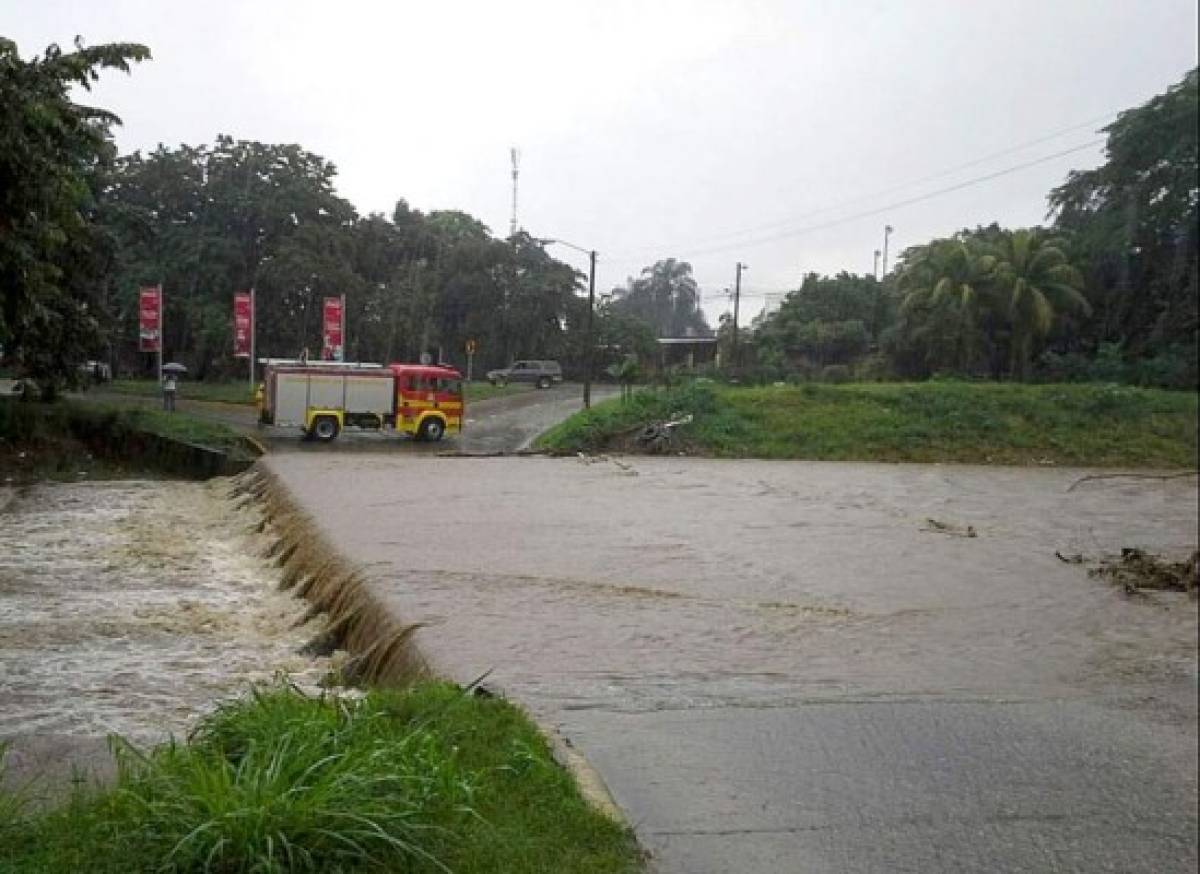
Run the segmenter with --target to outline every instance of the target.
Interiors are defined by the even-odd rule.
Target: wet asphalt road
[[[343,552],[366,567],[376,591],[404,621],[425,623],[416,639],[442,672],[465,681],[492,669],[489,681],[565,733],[600,771],[661,872],[1194,871],[1197,863],[1196,602],[1181,595],[1131,599],[1053,553],[1096,555],[1134,544],[1176,555],[1196,547],[1196,483],[1100,482],[1066,492],[1081,470],[655,459],[442,458],[344,453],[275,453],[266,461]],[[523,430],[498,410],[490,431],[509,448]],[[414,512],[410,492],[427,483],[438,512]],[[547,395],[512,414],[524,420]]]

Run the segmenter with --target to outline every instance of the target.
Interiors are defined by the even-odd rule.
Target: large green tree
[[[800,288],[788,293],[776,311],[760,319],[753,327],[753,340],[760,362],[777,366],[844,364],[864,355],[887,323],[890,307],[882,285],[874,277],[853,275],[844,271],[835,276],[824,277],[814,273],[807,274]]]
[[[296,355],[319,344],[320,296],[359,292],[361,281],[354,269],[356,211],[333,191],[334,166],[294,145],[280,146],[219,137],[213,146],[160,148],[148,155],[134,153],[119,159],[103,195],[103,217],[119,245],[118,265],[114,275],[119,333],[129,351],[136,333],[136,296],[139,285],[163,283],[165,299],[164,340],[166,355],[184,360],[200,377],[232,366],[230,308],[233,291],[256,287],[259,351],[263,355]]]
[[[670,258],[659,261],[643,269],[640,277],[628,280],[625,286],[613,289],[613,307],[616,312],[639,319],[652,326],[659,337],[709,336],[712,332],[699,305],[699,289],[689,263]]]
[[[109,131],[120,120],[108,111],[74,102],[72,88],[89,89],[105,68],[128,72],[132,63],[150,58],[145,46],[126,43],[87,47],[77,38],[74,51],[64,52],[56,45],[49,46],[42,56],[23,61],[14,42],[0,37],[0,286],[4,290],[0,313],[0,347],[25,373],[39,380],[50,397],[61,383],[73,380],[77,363],[98,351],[104,298],[101,290],[112,253],[109,239],[95,221],[100,189],[115,153]]]
[[[1034,229],[1019,229],[1001,236],[992,250],[995,266],[991,282],[997,306],[1006,307],[1010,338],[1010,375],[1015,379],[1028,380],[1032,360],[1038,344],[1049,334],[1057,319],[1065,314],[1090,314],[1091,308],[1081,291],[1083,280],[1078,271],[1070,264],[1061,244]]]
[[[1138,107],[1122,113],[1106,129],[1105,163],[1094,170],[1074,172],[1049,197],[1057,229],[1070,237],[1074,251],[1085,266],[1086,294],[1097,316],[1083,332],[1090,348],[1104,341],[1123,343],[1132,354],[1147,355],[1173,344],[1187,346],[1194,359],[1197,328],[1198,252],[1200,241],[1200,163],[1198,159],[1200,104],[1197,70],[1193,69],[1175,86]]]
[[[925,349],[924,363],[930,372],[948,368],[970,373],[984,358],[985,317],[995,308],[992,293],[997,259],[972,237],[960,235],[953,238],[942,239],[905,251],[897,285],[904,296],[900,307],[901,330],[906,333],[908,341]]]
[[[328,296],[346,295],[348,356],[362,360],[415,360],[424,354],[462,365],[468,338],[476,341],[480,368],[506,363],[512,357],[571,357],[576,347],[565,336],[581,320],[572,318],[578,275],[568,266],[549,257],[540,242],[523,233],[503,242],[473,216],[453,210],[422,213],[399,200],[391,217],[376,214],[362,217],[334,191],[335,169],[327,160],[293,145],[272,145],[220,137],[213,146],[161,148],[145,156],[136,153],[119,160],[103,202],[106,225],[120,244],[114,283],[120,305],[117,319],[128,357],[134,347],[137,287],[163,281],[166,298],[166,350],[203,377],[245,367],[232,359],[230,309],[233,291],[256,287],[258,355],[276,357],[315,355],[321,344],[321,300]]]

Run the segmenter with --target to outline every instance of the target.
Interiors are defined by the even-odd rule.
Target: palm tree
[[[1080,291],[1083,281],[1078,271],[1070,265],[1060,242],[1046,237],[1035,229],[1021,229],[1004,235],[994,247],[995,264],[994,285],[1000,302],[1005,306],[1011,327],[1011,377],[1023,381],[1027,378],[1035,346],[1048,335],[1058,314],[1069,310],[1090,315],[1091,307]]]
[[[952,238],[935,241],[906,255],[905,264],[899,278],[899,286],[904,295],[901,305],[901,314],[913,322],[928,322],[923,326],[918,323],[913,336],[950,333],[955,366],[964,371],[970,370],[979,344],[979,318],[991,305],[990,295],[996,264],[996,258],[963,239]],[[939,323],[940,330],[932,330]]]

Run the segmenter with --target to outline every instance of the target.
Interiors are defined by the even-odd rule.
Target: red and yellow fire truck
[[[266,360],[259,419],[265,424],[300,427],[306,437],[328,443],[346,428],[381,431],[392,430],[422,440],[437,441],[447,434],[460,433],[463,426],[464,406],[461,375],[457,370],[443,365],[337,363]]]

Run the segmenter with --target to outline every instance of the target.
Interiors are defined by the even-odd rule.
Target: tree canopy
[[[669,257],[643,269],[641,276],[627,280],[626,285],[613,289],[613,311],[636,318],[650,325],[659,337],[710,336],[712,332],[699,305],[699,289],[690,264]]]
[[[115,154],[109,131],[120,120],[110,112],[74,102],[71,88],[88,90],[106,68],[129,72],[130,64],[150,58],[147,47],[124,43],[87,47],[77,38],[73,52],[51,44],[42,56],[23,61],[14,42],[0,37],[0,286],[5,290],[0,315],[0,344],[29,374],[40,379],[51,392],[75,373],[74,361],[100,342],[102,286],[113,252],[110,240],[96,220],[104,179]]]
[[[1124,369],[1164,385],[1197,386],[1198,239],[1200,231],[1197,70],[1163,94],[1122,114],[1107,128],[1106,162],[1094,170],[1075,172],[1049,195],[1053,227],[1006,229],[993,224],[914,246],[903,253],[893,274],[874,286],[874,277],[806,277],[801,287],[790,293],[777,311],[758,321],[754,336],[759,362],[774,367],[841,364],[864,358],[872,349],[886,356],[890,373],[910,378],[942,373],[1030,379],[1041,369],[1058,376],[1074,374],[1109,379]]]
[[[1193,69],[1181,82],[1141,106],[1122,113],[1106,129],[1106,163],[1093,170],[1071,173],[1065,183],[1052,191],[1049,200],[1057,229],[1071,240],[1076,259],[1083,267],[1085,293],[1097,317],[1083,330],[1082,341],[1091,348],[1104,341],[1119,342],[1137,354],[1177,343],[1195,347],[1197,330],[1198,248],[1200,241],[1200,164],[1198,146],[1200,111],[1197,69]]]
[[[73,100],[106,70],[128,71],[150,51],[132,43],[47,50],[26,62],[11,41],[0,39],[0,350],[6,363],[53,389],[73,378],[80,360],[103,357],[149,374],[151,363],[137,352],[138,288],[161,283],[165,292],[164,351],[202,377],[245,372],[232,355],[232,297],[237,290],[256,289],[258,355],[290,358],[321,347],[321,298],[345,295],[348,356],[364,360],[415,360],[423,354],[462,365],[467,340],[474,340],[480,369],[521,358],[561,358],[569,368],[585,360],[588,320],[581,275],[524,231],[500,240],[479,219],[458,210],[419,211],[400,198],[391,214],[361,215],[337,193],[335,164],[295,144],[272,144],[219,136],[212,144],[168,146],[118,157],[110,135],[116,116]],[[1156,361],[1146,372],[1166,384],[1196,385],[1200,232],[1197,72],[1107,126],[1106,161],[1094,170],[1073,173],[1049,195],[1051,228],[979,227],[909,248],[888,277],[808,274],[775,311],[755,319],[747,338],[751,358],[777,372],[869,364],[872,371],[916,378],[944,372],[1026,380],[1079,360],[1111,362]],[[600,299],[591,337],[602,365],[630,354],[653,357],[655,337],[711,337],[690,263],[666,257]],[[722,324],[717,347],[728,347],[732,325]]]

